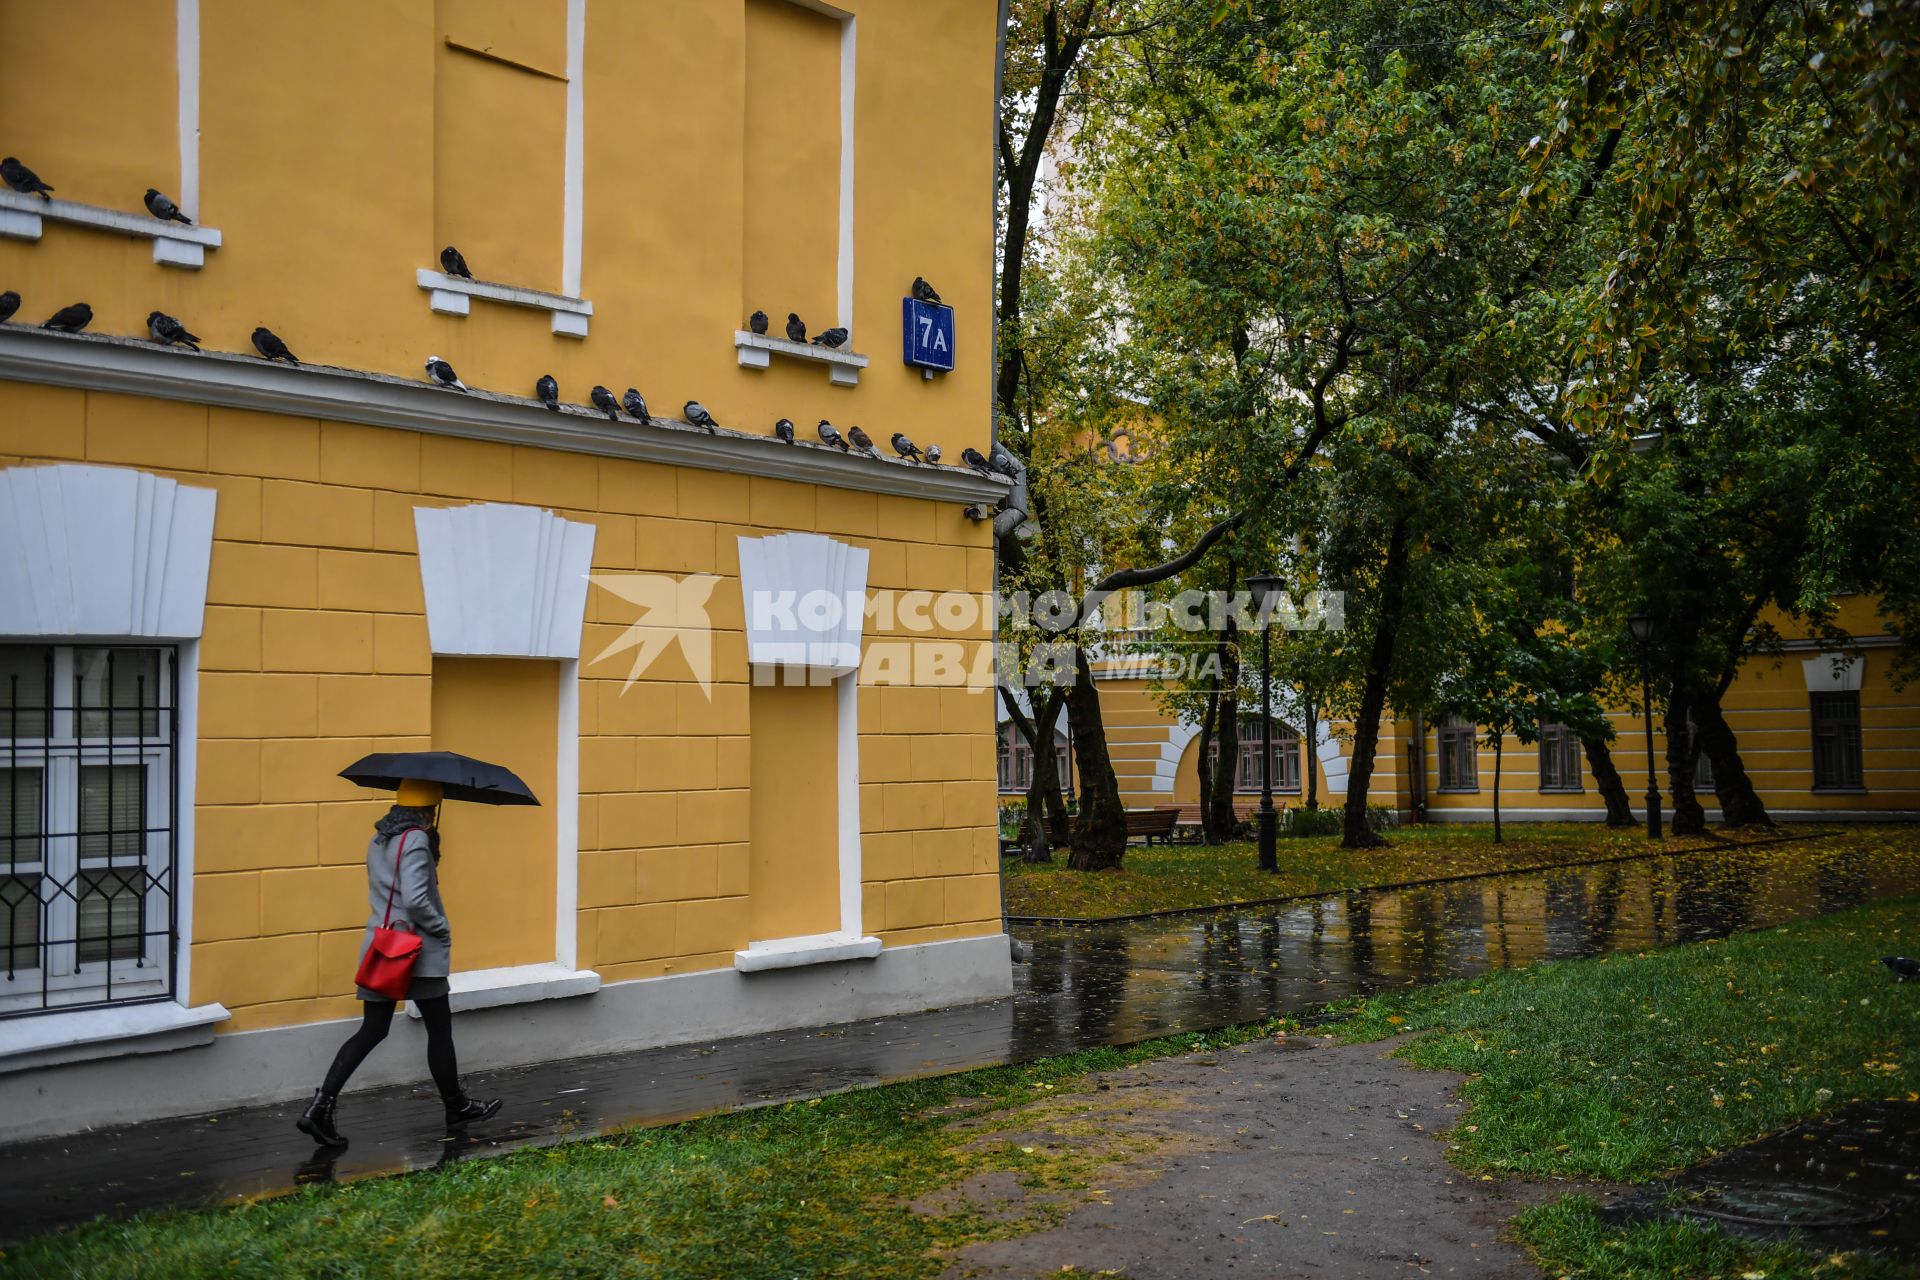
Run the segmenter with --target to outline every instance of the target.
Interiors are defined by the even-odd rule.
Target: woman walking
[[[377,928],[397,928],[417,933],[421,940],[406,996],[419,1010],[428,1037],[427,1064],[445,1105],[446,1123],[451,1127],[493,1117],[502,1104],[500,1099],[481,1101],[468,1098],[461,1088],[452,1033],[449,988],[451,933],[437,881],[441,837],[436,824],[444,789],[438,782],[401,780],[393,806],[375,825],[367,856],[370,915],[361,954],[372,946]],[[338,1051],[324,1081],[296,1125],[323,1146],[347,1145],[335,1124],[336,1099],[357,1067],[388,1034],[398,1002],[362,985],[356,991],[363,1004],[363,1023]]]

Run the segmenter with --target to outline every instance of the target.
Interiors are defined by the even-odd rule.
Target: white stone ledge
[[[555,335],[582,338],[587,337],[589,320],[593,313],[593,304],[588,300],[526,288],[453,276],[428,269],[418,269],[417,282],[420,288],[429,291],[430,308],[436,313],[461,316],[469,315],[470,300],[475,298],[545,311],[550,314],[552,331]]]
[[[735,330],[735,341],[738,365],[751,368],[769,368],[773,354],[828,366],[829,380],[835,385],[857,386],[860,372],[870,364],[868,356],[841,349],[795,342],[782,338],[756,334],[746,330]]]
[[[0,188],[0,236],[36,241],[41,238],[45,220],[153,240],[153,259],[158,264],[197,269],[204,265],[204,250],[222,245],[221,231],[211,228],[162,220],[145,213],[133,213],[57,199],[46,200]]]
[[[744,973],[879,957],[883,944],[879,938],[842,933],[827,933],[749,943],[748,949],[735,952],[734,967]]]
[[[399,428],[434,434],[772,478],[882,494],[990,506],[1008,493],[1006,478],[981,475],[965,467],[917,464],[899,458],[849,455],[810,441],[787,445],[770,436],[721,429],[713,434],[669,418],[656,417],[654,427],[611,421],[587,409],[551,412],[532,399],[477,390],[464,395],[424,381],[320,365],[293,366],[232,353],[168,351],[142,339],[90,333],[71,335],[19,324],[0,324],[0,379],[151,397],[294,416]]]
[[[461,1011],[566,998],[590,994],[600,989],[601,979],[596,971],[569,969],[555,962],[454,973],[449,980],[451,1009]],[[407,1015],[417,1019],[421,1016],[416,1004],[408,1002]]]
[[[145,1003],[51,1012],[0,1020],[0,1074],[99,1058],[166,1051],[211,1043],[214,1038],[213,1024],[228,1019],[229,1011],[217,1002],[189,1009],[170,1000]]]

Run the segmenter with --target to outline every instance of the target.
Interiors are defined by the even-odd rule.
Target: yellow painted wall
[[[741,324],[757,308],[770,316],[770,333],[782,337],[786,314],[797,311],[813,335],[839,323],[837,293],[840,190],[841,22],[786,0],[745,0],[745,73]]]
[[[838,840],[837,695],[833,685],[757,685],[749,688],[750,797],[749,935],[755,941],[825,933],[840,929]]]
[[[456,971],[550,962],[555,958],[555,788],[559,694],[559,664],[545,661],[434,656],[431,663],[431,747],[501,764],[515,772],[542,802],[541,806],[488,806],[450,802],[442,807],[441,889],[454,929]]]
[[[0,47],[7,64],[0,85],[0,154],[16,156],[53,188],[55,198],[108,206],[147,216],[141,199],[149,186],[180,198],[174,22],[175,6],[148,0],[86,0],[82,3],[49,3],[45,0],[0,0]],[[49,315],[65,302],[47,307]]]
[[[439,250],[448,243],[459,248],[475,277],[561,292],[566,90],[566,0],[437,0],[434,61],[434,225],[423,263],[437,268]]]
[[[599,589],[590,590],[580,672],[578,964],[611,981],[725,967],[750,940],[752,716],[739,582],[738,538],[798,530],[825,533],[867,549],[874,590],[990,591],[994,564],[988,533],[955,505],[338,423],[0,381],[0,467],[65,460],[134,467],[219,491],[204,634],[200,649],[198,769],[191,999],[233,1009],[226,1031],[358,1015],[351,982],[366,914],[364,856],[371,825],[390,802],[333,776],[361,753],[443,746],[435,677],[453,669],[429,651],[412,509],[479,500],[530,503],[596,526],[594,571],[719,574],[709,607],[716,629],[710,697],[676,655],[627,687],[627,655],[599,658],[640,610]],[[867,631],[870,658],[884,641],[910,641],[895,684],[864,670],[858,700],[864,927],[891,947],[1000,931],[992,693],[938,684],[939,658],[977,667],[990,639],[986,620],[925,635],[875,623]],[[457,965],[475,968],[494,929],[488,906],[463,900],[466,825],[496,814],[449,808],[446,892],[455,917]],[[550,665],[509,663],[505,676],[546,671],[538,699],[552,706]],[[530,709],[526,733],[544,732]]]
[[[637,0],[588,6],[584,100],[583,293],[596,305],[588,339],[553,337],[545,313],[476,301],[467,318],[433,315],[414,275],[455,238],[480,276],[533,275],[516,283],[554,287],[563,246],[548,228],[557,216],[559,157],[546,155],[529,173],[453,174],[435,157],[468,159],[488,131],[515,155],[549,132],[556,83],[447,52],[436,5],[340,0],[323,7],[201,0],[201,215],[225,237],[199,272],[155,267],[147,242],[50,223],[41,242],[0,241],[0,281],[24,295],[21,320],[36,323],[75,299],[94,305],[96,333],[140,334],[152,308],[179,316],[215,350],[250,352],[249,331],[264,322],[308,361],[419,378],[427,354],[445,356],[473,386],[527,396],[539,375],[554,373],[567,400],[584,403],[590,385],[637,386],[663,411],[698,397],[728,426],[766,433],[774,420],[860,422],[881,441],[896,429],[957,459],[962,446],[986,447],[990,428],[993,97],[996,7],[981,0],[843,0],[857,19],[853,348],[874,358],[855,389],[832,387],[819,366],[740,369],[732,341],[750,290],[748,197],[764,180],[748,167],[745,0]],[[69,194],[139,213],[143,188],[177,184],[171,4],[112,3],[128,20],[72,30],[75,6],[4,0],[0,12],[9,69],[0,93],[5,144]],[[958,369],[928,382],[897,359],[900,299],[917,273],[927,275],[956,309]],[[543,0],[505,27],[504,0],[475,11],[540,61],[555,57],[558,0]],[[439,96],[468,78],[512,100],[506,122],[445,119]],[[769,291],[827,291],[811,308],[832,308],[832,256],[804,283],[767,285]],[[796,104],[795,118],[838,115]],[[810,201],[800,220],[829,217]]]

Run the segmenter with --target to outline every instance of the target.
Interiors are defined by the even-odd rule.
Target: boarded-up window
[[[750,808],[749,939],[759,941],[832,932],[841,927],[838,821],[838,712],[836,687],[829,685],[755,685],[750,688]]]
[[[841,26],[838,21],[785,0],[745,0],[746,65],[744,133],[743,316],[759,308],[770,314],[773,336],[783,336],[786,314],[796,311],[814,334],[837,324],[841,141],[840,103]]]
[[[439,0],[436,13],[434,176],[435,186],[435,240],[429,260],[436,264],[441,247],[458,246],[476,278],[553,291],[561,289],[567,84],[565,0]]]
[[[148,0],[90,0],[84,5],[43,0],[0,0],[0,50],[10,71],[0,75],[1,154],[16,156],[55,189],[54,197],[124,210],[144,217],[141,195],[151,185],[180,198],[175,34],[176,5]]]
[[[558,723],[558,663],[538,660],[438,657],[433,660],[432,746],[507,766],[525,781],[542,804],[538,807],[447,803],[442,810],[443,859],[439,877],[454,937],[453,961],[456,972],[554,961],[555,957],[556,891],[556,770]]]

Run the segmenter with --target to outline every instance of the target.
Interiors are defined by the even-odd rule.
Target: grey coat
[[[391,837],[375,834],[369,844],[367,856],[370,914],[361,949],[363,957],[375,931],[387,917],[387,902],[392,890],[392,909],[389,928],[409,927],[423,937],[422,945],[414,970],[414,978],[445,978],[450,972],[451,932],[438,883],[435,862],[426,832],[416,829],[396,832]],[[396,841],[405,840],[398,856],[399,882],[395,888]]]

